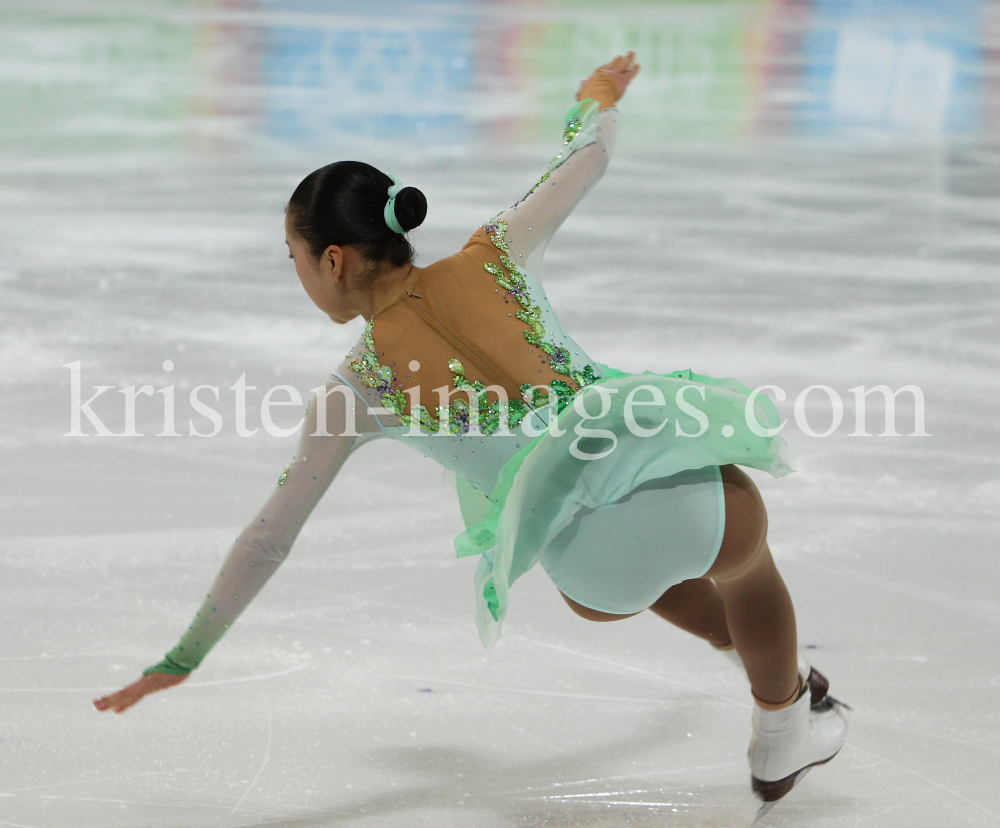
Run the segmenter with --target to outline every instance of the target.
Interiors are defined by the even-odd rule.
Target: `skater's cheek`
[[[311,262],[302,257],[296,257],[296,273],[305,292],[317,307],[332,317],[339,310],[332,292],[322,278],[318,269],[311,266]]]

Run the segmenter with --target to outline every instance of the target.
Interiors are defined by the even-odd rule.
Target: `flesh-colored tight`
[[[723,540],[714,564],[702,578],[685,581],[667,590],[649,609],[666,620],[718,647],[733,644],[745,665],[754,697],[770,707],[793,701],[799,690],[795,614],[788,591],[773,561],[766,542],[767,516],[761,496],[750,478],[735,465],[721,466],[726,516]],[[568,604],[582,617],[595,621],[610,621],[631,617],[598,612],[582,606],[563,595]]]

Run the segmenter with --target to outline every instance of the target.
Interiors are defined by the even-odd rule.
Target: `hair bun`
[[[400,190],[395,199],[395,212],[396,220],[406,233],[421,225],[426,216],[427,208],[426,198],[420,190],[414,187],[408,186]]]
[[[413,261],[414,251],[405,233],[421,224],[426,216],[426,198],[417,188],[403,186],[396,195],[393,205],[395,220],[402,232],[394,232],[386,218],[389,188],[396,186],[390,176],[368,164],[356,161],[338,161],[311,173],[303,179],[293,193],[288,206],[291,229],[305,241],[313,259],[318,259],[329,246],[355,246],[372,266],[362,281],[369,285],[386,267],[397,268]]]

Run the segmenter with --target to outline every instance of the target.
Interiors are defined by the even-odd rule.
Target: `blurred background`
[[[838,761],[812,775],[765,825],[1000,826],[994,771],[1000,744],[998,715],[1000,476],[1000,0],[364,0],[0,0],[0,626],[0,824],[25,826],[198,825],[746,825],[754,808],[744,778],[749,701],[744,680],[701,644],[644,615],[618,625],[589,625],[569,614],[540,570],[518,582],[501,645],[483,654],[472,624],[471,564],[452,558],[459,511],[433,463],[393,445],[369,445],[344,468],[279,574],[184,688],[151,698],[119,719],[94,714],[88,698],[123,685],[160,657],[185,627],[233,536],[269,495],[296,442],[260,430],[259,404],[268,387],[286,383],[303,393],[322,383],[360,334],[360,322],[337,328],[308,302],[286,257],[282,221],[286,200],[305,174],[336,159],[364,159],[425,191],[429,218],[412,236],[421,265],[455,252],[481,222],[521,197],[559,148],[562,118],[583,78],[617,53],[633,50],[644,68],[620,104],[619,146],[607,175],[549,246],[544,277],[553,307],[591,356],[625,370],[692,370],[786,390],[779,407],[797,474],[779,481],[755,475],[769,506],[771,546],[796,599],[801,639],[856,710],[851,739]],[[853,387],[922,388],[929,437],[854,437]],[[124,388],[175,386],[178,437],[162,437],[163,394],[138,398],[135,438],[70,438],[70,369],[76,361],[96,413],[114,433],[125,429]],[[826,438],[811,437],[794,423],[793,399],[814,383],[830,386],[844,401],[845,421]],[[223,430],[211,440],[188,435],[211,427],[187,402],[198,385],[219,387]],[[250,439],[235,434],[233,383],[248,383]],[[820,433],[831,423],[830,401],[809,396],[809,423]],[[902,396],[896,430],[913,433],[912,405]],[[869,397],[868,433],[881,432],[879,402]],[[275,411],[278,426],[295,425],[299,408]]]
[[[5,3],[3,33],[3,150],[14,155],[100,154],[157,147],[203,158],[255,150],[318,147],[330,151],[334,141],[404,142],[413,147],[462,147],[550,139],[571,89],[609,55],[635,49],[643,64],[643,81],[630,92],[629,109],[643,114],[622,136],[622,149],[660,149],[673,142],[743,142],[763,137],[881,133],[904,141],[995,133],[1000,115],[996,43],[1000,12],[990,0],[760,0],[756,2],[563,2],[540,0],[339,3],[302,0],[157,2],[139,4]]]
[[[35,496],[66,495],[58,516],[69,528],[108,529],[82,492],[134,499],[143,494],[97,472],[88,452],[97,452],[103,469],[135,459],[142,468],[175,451],[195,462],[231,457],[232,422],[213,441],[130,440],[93,447],[67,438],[70,362],[80,359],[83,387],[177,383],[178,421],[185,424],[187,391],[201,383],[228,388],[243,372],[262,389],[281,376],[304,391],[316,384],[356,340],[358,327],[333,328],[309,306],[284,258],[281,212],[294,186],[308,171],[340,158],[359,158],[403,175],[430,197],[430,217],[414,238],[422,264],[458,249],[475,225],[522,195],[558,144],[561,120],[581,79],[613,54],[635,49],[644,68],[623,105],[616,170],[554,244],[549,258],[556,305],[592,352],[632,369],[679,366],[736,376],[732,345],[752,338],[776,368],[786,357],[801,370],[809,354],[811,382],[833,384],[847,363],[870,365],[848,346],[861,317],[806,321],[793,295],[873,296],[881,313],[887,279],[917,280],[919,303],[955,281],[995,281],[1000,116],[1000,3],[983,0],[786,0],[618,3],[535,0],[345,3],[296,1],[4,2],[0,38],[0,369],[5,469],[21,481],[0,518],[15,534],[36,533]],[[899,316],[908,356],[936,346],[951,372],[988,331],[976,310],[966,328],[973,342],[930,341]],[[649,337],[624,349],[619,322],[648,309],[650,277],[666,287],[656,303],[671,325],[650,324]],[[631,295],[608,327],[593,320],[594,298],[611,289],[606,275],[625,269],[634,274]],[[286,448],[261,432],[240,449],[275,464]],[[95,411],[119,432],[124,400],[113,391],[94,402]],[[118,527],[145,528],[173,510],[143,504]],[[163,417],[159,399],[140,398],[137,417],[150,428]],[[747,278],[755,298],[726,305]],[[775,377],[756,358],[747,366],[762,383]],[[57,479],[39,468],[41,457],[63,468]],[[889,305],[915,297],[898,283]],[[184,520],[206,521],[196,506]]]

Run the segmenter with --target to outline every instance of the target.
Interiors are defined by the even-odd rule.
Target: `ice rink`
[[[96,712],[90,700],[129,683],[173,645],[192,617],[233,537],[269,495],[296,442],[261,430],[260,403],[267,388],[320,386],[361,332],[360,322],[337,328],[306,297],[285,254],[282,208],[303,175],[335,159],[364,159],[426,192],[430,214],[413,238],[422,265],[455,252],[481,222],[520,198],[560,147],[561,119],[584,75],[619,51],[634,49],[645,68],[620,104],[619,147],[606,176],[550,245],[544,278],[552,304],[583,347],[597,359],[629,371],[683,369],[777,387],[795,474],[778,480],[751,471],[769,507],[771,546],[797,607],[800,641],[854,711],[847,745],[758,824],[769,826],[912,828],[1000,826],[1000,377],[1000,3],[995,0],[705,0],[698,2],[195,0],[0,0],[0,805],[0,827],[71,828],[648,826],[747,826],[755,813],[746,760],[751,701],[746,679],[707,645],[648,613],[614,624],[591,624],[570,612],[539,567],[515,585],[501,643],[485,652],[474,627],[473,561],[455,558],[451,540],[463,528],[454,495],[433,463],[386,440],[360,450],[333,484],[281,569],[190,680],[119,715]],[[113,433],[125,430],[125,387],[149,385],[158,393],[137,399],[136,437],[70,437],[71,367],[75,362],[95,413]],[[916,436],[914,393],[899,393],[893,437],[877,394],[867,398],[866,438],[858,430],[854,387],[919,388],[928,436]],[[207,440],[188,435],[211,425],[188,405],[191,388],[219,387],[223,432]],[[232,386],[245,373],[253,437],[236,435]],[[168,385],[175,388],[177,437],[159,436]],[[278,425],[295,425],[300,408],[276,410]]]

